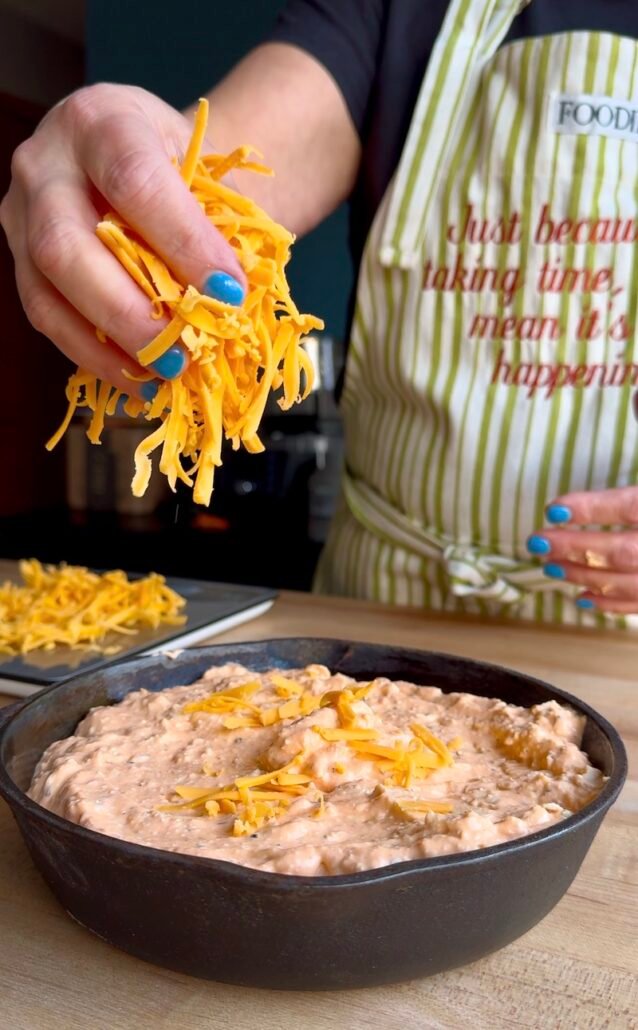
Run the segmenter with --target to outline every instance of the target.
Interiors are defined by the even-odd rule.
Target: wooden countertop
[[[36,873],[5,805],[0,803],[0,1030],[169,1030],[319,1030],[417,1030],[471,1026],[475,1030],[527,1027],[570,1030],[593,1028],[638,1028],[638,637],[454,620],[403,609],[389,609],[356,602],[287,594],[262,618],[216,639],[220,641],[303,635],[378,641],[452,652],[507,665],[549,680],[592,704],[620,730],[630,755],[630,778],[620,799],[606,820],[570,892],[541,924],[504,950],[460,970],[400,986],[327,994],[265,992],[205,982],[156,968],[116,951],[71,922]]]

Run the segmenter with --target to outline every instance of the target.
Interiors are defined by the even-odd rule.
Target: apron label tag
[[[638,106],[631,101],[601,95],[579,94],[551,94],[549,111],[551,129],[558,134],[602,136],[638,142]]]

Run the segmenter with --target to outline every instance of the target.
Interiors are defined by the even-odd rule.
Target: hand
[[[530,554],[544,559],[544,573],[551,578],[569,581],[586,589],[576,602],[580,608],[623,614],[638,613],[638,487],[626,487],[598,491],[573,493],[556,498],[545,510],[548,521],[558,527],[540,531],[529,538],[527,544]],[[582,528],[592,526],[621,526],[627,528],[610,530]]]
[[[221,282],[234,288],[235,303],[242,299],[246,280],[231,247],[209,222],[170,161],[183,156],[192,128],[178,112],[153,95],[136,87],[102,84],[79,90],[50,111],[30,138],[13,154],[11,186],[0,207],[0,219],[14,257],[17,285],[25,311],[34,328],[48,336],[74,362],[128,393],[137,389],[121,372],[141,373],[134,355],[166,324],[151,318],[149,301],[94,233],[96,224],[108,210],[114,210],[131,225],[167,263],[179,281],[233,303],[214,288]],[[163,356],[155,366],[157,373],[171,379],[182,372],[186,359],[179,348]],[[98,342],[93,325],[101,329],[109,341]]]

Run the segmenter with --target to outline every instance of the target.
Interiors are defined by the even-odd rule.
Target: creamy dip
[[[576,812],[595,798],[606,780],[580,749],[584,718],[554,700],[528,709],[494,699],[379,679],[364,685],[317,664],[295,672],[255,674],[234,663],[210,669],[197,683],[153,692],[139,689],[115,705],[91,709],[71,737],[51,744],[38,763],[28,795],[46,808],[75,823],[110,836],[169,851],[220,859],[272,872],[312,876],[351,873],[400,862],[484,848],[538,831]],[[263,782],[243,787],[243,801],[235,801],[240,777],[259,777]],[[274,790],[282,793],[284,802],[254,800]],[[203,798],[227,796],[204,807],[193,788],[201,788]],[[224,692],[248,684],[242,701]],[[183,710],[212,696],[208,710]],[[300,705],[316,709],[301,716],[293,710]],[[280,770],[277,780],[268,784],[268,771]]]

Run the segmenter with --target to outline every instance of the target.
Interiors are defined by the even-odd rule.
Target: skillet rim
[[[406,652],[417,658],[428,657],[472,666],[476,669],[512,675],[553,694],[595,723],[607,738],[613,755],[614,768],[605,785],[595,799],[578,812],[557,823],[528,835],[485,848],[434,857],[409,860],[348,874],[308,876],[270,872],[218,859],[169,851],[127,841],[81,826],[50,811],[31,799],[13,780],[4,764],[0,759],[0,792],[11,809],[16,806],[29,816],[65,833],[71,833],[86,843],[112,850],[126,858],[163,862],[171,866],[209,872],[216,870],[224,879],[283,892],[315,891],[327,888],[363,888],[384,881],[398,880],[419,873],[480,865],[536,847],[566,835],[608,811],[620,793],[627,777],[628,761],[625,746],[617,730],[606,718],[588,704],[563,689],[516,669],[456,654],[372,642],[324,637],[277,637],[258,640],[212,644],[183,649],[180,655],[171,658],[165,651],[147,655],[131,655],[109,665],[102,674],[136,663],[145,665],[163,659],[174,661],[177,669],[181,654],[192,655],[235,647],[240,651],[258,646],[269,647],[281,644],[342,644],[345,648],[363,646],[387,652]],[[0,707],[0,750],[5,735],[14,719],[44,697],[85,677],[87,673],[79,673],[38,692],[12,708],[11,714],[4,721]]]

